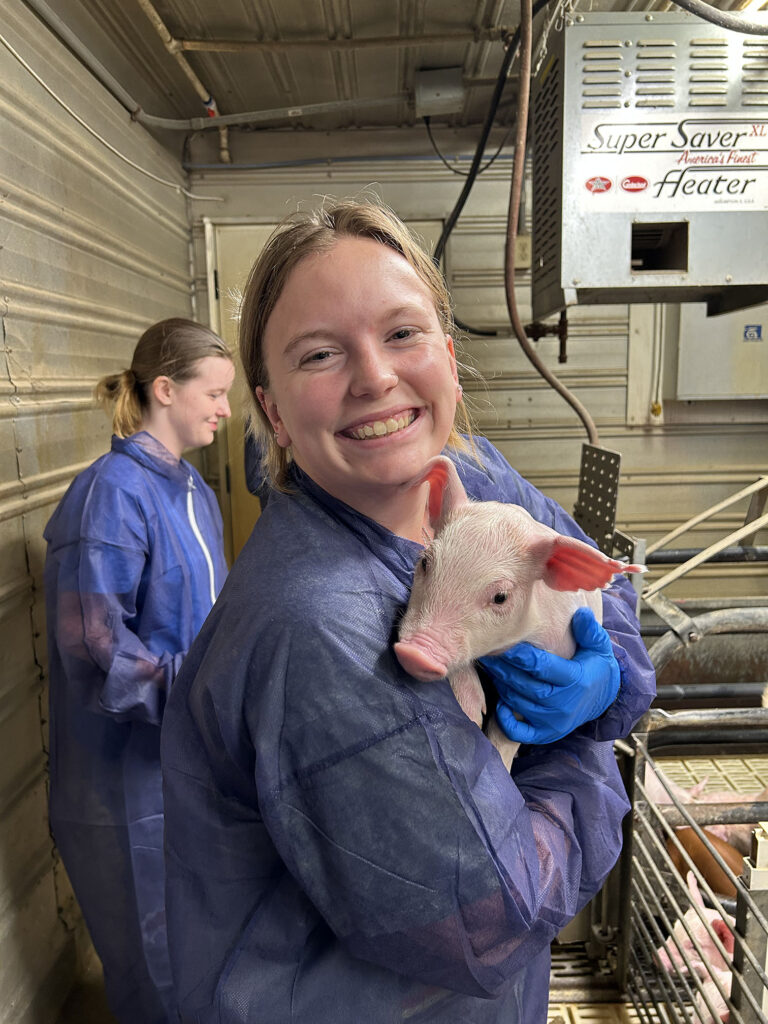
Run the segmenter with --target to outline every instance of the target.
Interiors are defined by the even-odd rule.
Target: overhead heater
[[[768,238],[768,36],[751,36],[726,30],[687,13],[598,12],[579,14],[552,38],[533,88],[533,315],[536,320],[576,303],[706,302],[709,315],[768,301],[766,242]]]

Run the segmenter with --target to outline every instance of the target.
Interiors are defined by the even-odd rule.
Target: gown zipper
[[[201,548],[208,567],[209,575],[211,603],[215,603],[216,597],[215,586],[214,569],[212,559],[209,550],[199,529],[194,512],[193,497],[193,492],[195,488],[193,477],[191,475],[188,479],[187,506],[187,513],[190,526]]]

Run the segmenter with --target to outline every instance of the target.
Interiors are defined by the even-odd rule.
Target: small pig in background
[[[496,502],[471,502],[451,460],[438,455],[409,487],[429,481],[429,513],[435,537],[416,565],[411,597],[400,626],[395,652],[402,667],[419,681],[430,681],[448,677],[460,707],[480,728],[486,708],[482,686],[472,662],[478,658],[502,652],[522,640],[569,659],[577,649],[569,626],[575,609],[588,604],[600,623],[602,615],[601,589],[618,573],[646,571],[644,566],[622,564],[583,542],[560,534],[537,521],[521,506]],[[493,716],[487,724],[487,734],[509,770],[519,744],[508,739]]]
[[[689,871],[685,878],[691,905],[682,918],[675,923],[672,933],[663,946],[657,948],[655,954],[661,967],[671,975],[675,968],[683,975],[694,974],[702,981],[702,986],[715,1012],[714,1016],[701,993],[697,991],[695,1002],[696,1018],[702,1024],[718,1024],[729,1020],[729,1011],[724,998],[714,979],[718,980],[723,991],[730,995],[732,980],[731,966],[735,943],[734,934],[735,922],[733,918],[706,907],[693,874]],[[708,931],[706,925],[711,928],[725,951],[724,955]],[[702,953],[695,947],[694,937]]]

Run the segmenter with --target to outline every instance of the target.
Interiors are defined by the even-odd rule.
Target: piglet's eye
[[[493,602],[498,605],[501,605],[505,603],[507,599],[507,594],[503,592],[497,592],[493,598]]]

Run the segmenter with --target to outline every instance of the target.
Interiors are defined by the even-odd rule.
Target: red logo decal
[[[640,192],[645,190],[648,186],[648,180],[641,176],[634,175],[625,177],[621,182],[621,187],[624,191],[631,192]]]
[[[600,176],[594,176],[586,181],[585,186],[590,193],[595,193],[606,192],[610,190],[612,186],[612,182],[610,179]]]

